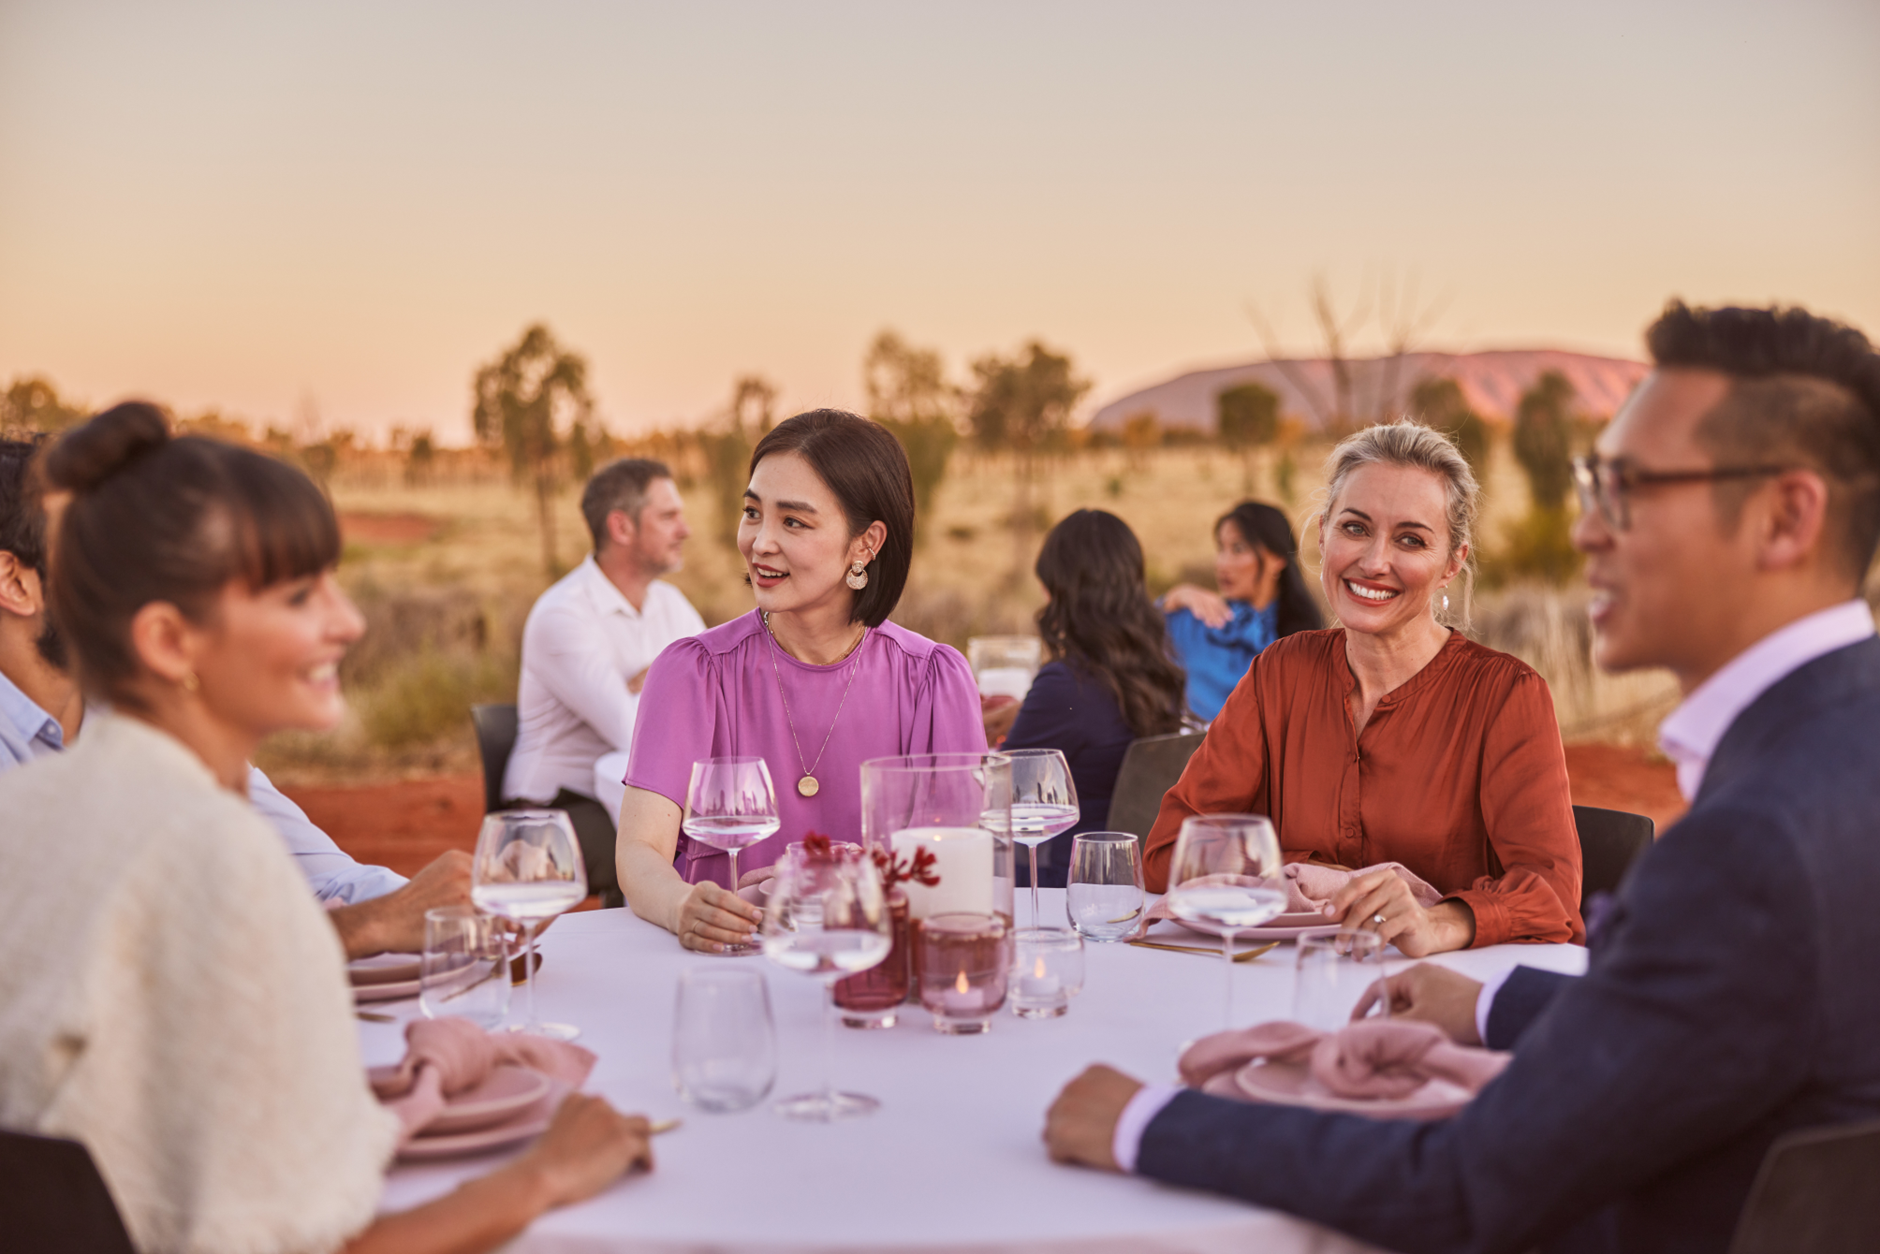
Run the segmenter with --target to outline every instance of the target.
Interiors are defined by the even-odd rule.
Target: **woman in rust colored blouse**
[[[1253,811],[1273,818],[1287,861],[1315,861],[1353,868],[1398,861],[1445,895],[1425,910],[1393,871],[1357,876],[1331,902],[1331,912],[1347,925],[1376,931],[1409,956],[1498,943],[1581,941],[1580,857],[1560,736],[1546,682],[1520,660],[1470,641],[1438,621],[1449,602],[1445,590],[1466,565],[1478,490],[1467,463],[1445,436],[1408,421],[1372,427],[1343,441],[1331,456],[1327,505],[1319,519],[1322,587],[1341,627],[1285,637],[1261,653],[1237,686],[1177,785],[1168,792],[1146,844],[1146,872],[1151,891],[1163,891],[1181,820],[1193,814]]]

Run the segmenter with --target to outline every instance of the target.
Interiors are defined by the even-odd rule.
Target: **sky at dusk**
[[[970,358],[1036,337],[1073,354],[1101,401],[1185,367],[1259,356],[1246,306],[1255,301],[1294,350],[1314,351],[1305,287],[1321,271],[1349,302],[1369,275],[1389,274],[1445,301],[1432,347],[1558,346],[1630,356],[1662,301],[1798,301],[1880,333],[1880,10],[1874,0],[1248,3],[416,3],[176,3],[0,0],[0,380],[36,372],[95,405],[133,394],[287,425],[315,413],[327,426],[432,428],[450,443],[467,437],[470,374],[538,318],[590,358],[601,415],[619,433],[709,418],[746,371],[773,379],[786,409],[860,402],[859,358],[880,327],[941,349],[961,377]]]

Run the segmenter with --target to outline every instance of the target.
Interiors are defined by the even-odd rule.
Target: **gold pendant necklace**
[[[802,773],[796,784],[797,791],[803,798],[813,798],[820,790],[820,784],[814,773],[825,753],[859,669],[859,650],[869,631],[865,626],[861,637],[848,653],[855,661],[834,718],[814,763],[805,765],[801,747],[776,658],[777,644],[770,626],[768,612],[762,612],[761,619],[769,645],[773,670]]]

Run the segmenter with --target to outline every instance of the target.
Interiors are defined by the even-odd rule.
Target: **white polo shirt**
[[[655,579],[648,587],[642,608],[637,610],[589,557],[540,596],[525,623],[518,697],[519,733],[504,779],[504,797],[548,802],[563,788],[587,797],[597,794],[595,763],[605,755],[629,752],[639,698],[628,690],[628,681],[647,667],[670,643],[706,629],[700,615],[675,586]],[[605,799],[614,807],[618,797]]]

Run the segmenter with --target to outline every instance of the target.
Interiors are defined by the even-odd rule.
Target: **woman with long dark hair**
[[[1143,552],[1135,534],[1123,520],[1105,511],[1080,509],[1060,521],[1046,537],[1034,569],[1050,598],[1036,618],[1049,660],[1039,671],[1002,748],[1056,748],[1066,753],[1082,810],[1078,826],[1038,848],[1040,885],[1063,886],[1071,840],[1077,832],[1105,829],[1116,775],[1131,740],[1180,730],[1183,706],[1183,672],[1171,659],[1163,621],[1145,587]]]
[[[344,714],[337,665],[364,623],[333,577],[341,540],[331,505],[303,473],[251,450],[194,435],[174,439],[160,410],[136,402],[117,406],[66,434],[42,459],[54,517],[49,591],[90,710],[76,746],[0,777],[0,1060],[0,1124],[83,1143],[100,1168],[137,1249],[239,1253],[491,1251],[547,1209],[595,1194],[636,1163],[651,1165],[646,1121],[617,1114],[600,1098],[572,1093],[531,1150],[445,1196],[402,1214],[377,1213],[398,1123],[367,1087],[341,946],[284,845],[248,800],[249,761],[262,737],[282,729],[329,730]]]
[[[1215,523],[1217,593],[1189,584],[1176,585],[1160,601],[1176,656],[1187,671],[1187,704],[1199,719],[1212,722],[1256,655],[1278,638],[1324,626],[1322,616],[1300,573],[1296,538],[1284,512],[1271,505],[1251,500],[1241,502]]]

